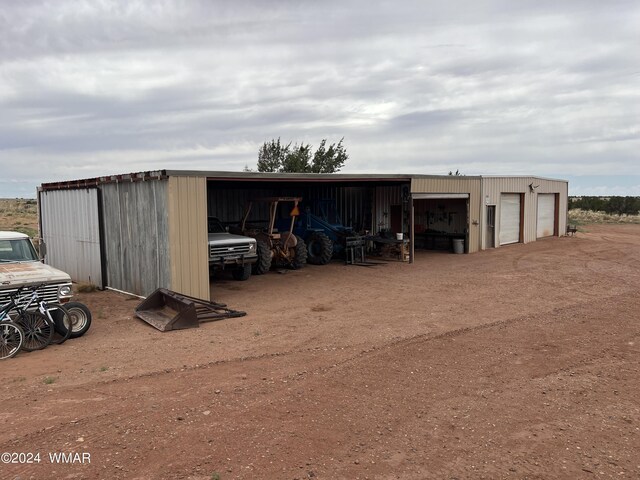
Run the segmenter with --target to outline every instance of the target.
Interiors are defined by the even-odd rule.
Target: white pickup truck
[[[91,323],[91,314],[85,305],[78,302],[68,303],[72,296],[72,284],[70,276],[66,273],[44,263],[40,259],[29,237],[22,233],[7,231],[0,231],[0,305],[7,303],[9,299],[9,295],[17,291],[19,287],[28,286],[43,285],[38,291],[39,295],[48,302],[64,304],[72,318],[73,325],[71,337],[77,337],[82,335],[88,330]]]
[[[258,261],[257,243],[254,238],[229,233],[217,218],[213,217],[208,217],[208,235],[209,267],[211,272],[217,269],[232,269],[232,274],[234,279],[242,281],[246,280],[251,276],[252,266]]]

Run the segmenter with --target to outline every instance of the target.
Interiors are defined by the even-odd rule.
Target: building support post
[[[412,196],[410,196],[410,254],[409,263],[414,263],[415,247],[415,226],[414,217],[415,215],[414,200]]]

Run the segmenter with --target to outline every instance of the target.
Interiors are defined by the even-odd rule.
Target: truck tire
[[[252,269],[252,265],[248,264],[246,264],[242,266],[233,270],[232,273],[233,278],[238,281],[246,281],[251,275]]]
[[[295,269],[299,269],[303,267],[307,262],[307,247],[302,238],[296,235],[297,243],[295,247],[295,253],[294,260],[292,263],[292,267]]]
[[[69,338],[78,338],[85,334],[90,329],[92,317],[90,310],[83,304],[79,302],[70,302],[64,305],[71,319],[72,327]],[[55,318],[56,329],[59,333],[64,335],[66,333],[68,326],[63,320],[65,317],[62,316]]]
[[[257,253],[258,257],[257,261],[253,266],[252,271],[254,275],[259,275],[267,273],[270,270],[272,261],[271,252],[267,244],[263,242],[258,240],[257,243]]]
[[[308,263],[316,265],[325,265],[330,262],[333,254],[333,244],[330,238],[325,233],[317,232],[309,236],[306,243],[307,249],[307,259]]]

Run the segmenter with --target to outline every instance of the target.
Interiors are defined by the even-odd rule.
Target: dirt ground
[[[245,283],[223,278],[212,283],[213,298],[249,313],[246,317],[204,324],[198,329],[161,333],[132,316],[138,301],[109,291],[78,295],[94,312],[93,326],[86,336],[2,362],[1,452],[41,453],[41,463],[0,465],[1,478],[210,479],[541,479],[640,478],[640,225],[591,226],[575,237],[555,238],[468,255],[420,251],[414,265],[394,262],[371,268],[334,264],[252,278]],[[49,452],[90,453],[90,463],[58,464],[50,462]]]
[[[38,228],[37,205],[35,199],[6,199],[0,198],[0,231],[4,230],[21,232],[26,234],[33,238],[38,234]]]

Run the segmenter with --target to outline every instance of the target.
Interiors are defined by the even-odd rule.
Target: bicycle
[[[20,316],[15,320],[22,328],[25,334],[25,341],[23,347],[26,351],[30,351],[42,349],[51,343],[58,344],[64,343],[70,336],[71,332],[67,331],[62,334],[54,340],[55,325],[55,321],[52,315],[53,310],[62,312],[62,316],[61,321],[69,323],[71,317],[68,311],[61,305],[53,302],[49,303],[44,299],[39,296],[38,291],[43,285],[43,284],[31,287],[31,295],[25,302],[24,298],[20,298],[16,309]],[[37,305],[37,310],[28,311],[34,304]]]
[[[56,302],[48,302],[38,294],[38,291],[44,284],[32,287],[32,294],[27,304],[22,308],[26,309],[30,308],[33,303],[37,302],[39,312],[46,316],[49,321],[49,324],[53,326],[53,335],[50,344],[62,344],[68,339],[73,337],[73,331],[66,329],[57,329],[58,322],[63,325],[72,325],[73,315],[68,308]]]
[[[8,359],[16,355],[21,349],[24,343],[25,336],[21,327],[11,319],[8,313],[16,307],[15,297],[11,294],[8,302],[0,307],[0,360]]]

